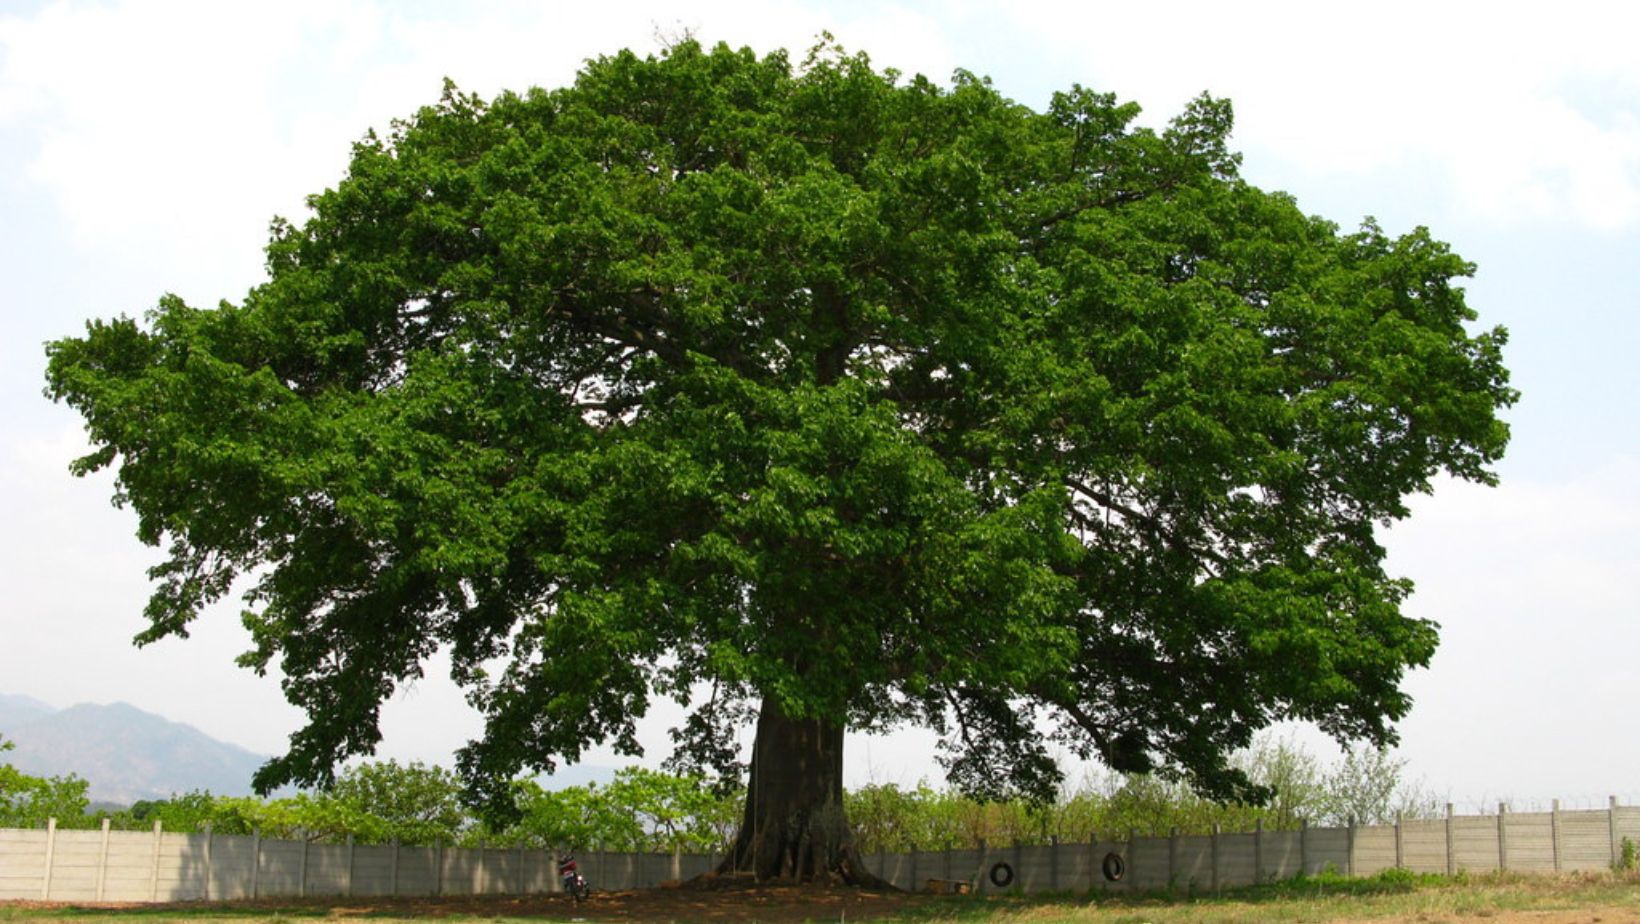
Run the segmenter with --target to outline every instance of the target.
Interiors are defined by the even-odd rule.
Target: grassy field
[[[720,894],[683,890],[606,893],[579,907],[555,897],[498,898],[397,901],[336,900],[258,904],[101,907],[0,904],[0,922],[45,921],[178,921],[196,924],[219,922],[354,920],[377,922],[439,922],[573,921],[648,924],[697,921],[784,924],[806,921],[899,924],[1260,924],[1332,924],[1336,922],[1377,922],[1381,924],[1595,924],[1640,924],[1640,875],[1629,873],[1554,877],[1522,875],[1438,877],[1393,872],[1361,880],[1327,877],[1293,880],[1213,896],[1073,897],[936,897],[912,895],[862,895],[844,890],[762,889]]]
[[[1330,922],[1441,922],[1484,921],[1493,924],[1524,922],[1640,922],[1640,876],[1603,874],[1570,877],[1506,876],[1455,877],[1416,876],[1393,870],[1389,875],[1362,880],[1298,880],[1211,897],[1181,900],[1164,898],[1089,904],[1074,908],[1061,905],[1002,910],[984,920],[1022,924],[1180,924],[1326,924]]]

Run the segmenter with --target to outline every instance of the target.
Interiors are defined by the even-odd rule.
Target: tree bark
[[[844,727],[818,719],[800,719],[787,716],[774,696],[765,696],[760,712],[751,764],[745,812],[734,846],[719,867],[718,874],[751,874],[757,881],[836,882],[879,888],[893,887],[865,868],[857,852],[843,805],[842,766]]]

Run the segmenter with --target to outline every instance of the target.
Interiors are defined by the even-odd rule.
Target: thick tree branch
[[[1105,492],[1100,491],[1076,479],[1067,476],[1063,480],[1066,485],[1101,506],[1121,515],[1125,518],[1142,526],[1172,549],[1191,558],[1205,557],[1222,566],[1227,566],[1231,563],[1226,557],[1210,548],[1197,548],[1174,532],[1157,518],[1117,500]]]
[[[704,355],[750,379],[765,380],[768,373],[737,346],[717,340],[709,342],[691,334],[674,330],[672,320],[661,306],[662,293],[653,289],[632,290],[616,297],[615,310],[588,304],[574,287],[562,287],[552,290],[551,303],[587,330],[627,347],[653,354],[675,367],[688,365],[690,353]],[[691,345],[687,348],[680,346],[684,341]]]

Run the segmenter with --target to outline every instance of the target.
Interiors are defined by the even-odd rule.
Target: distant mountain
[[[140,799],[162,798],[202,788],[218,795],[251,795],[251,776],[268,758],[213,738],[188,725],[172,721],[121,702],[106,705],[80,704],[59,711],[28,697],[0,694],[0,734],[17,745],[1,759],[30,774],[46,776],[74,774],[89,781],[92,801],[128,804]]]
[[[542,774],[534,777],[536,783],[549,791],[559,791],[570,788],[591,785],[602,787],[607,786],[615,780],[618,768],[608,766],[579,764],[561,766],[551,775]]]
[[[12,729],[23,724],[48,715],[56,711],[54,707],[30,697],[18,695],[0,694],[0,736],[10,737]]]
[[[250,777],[269,757],[217,740],[186,724],[175,722],[122,702],[105,705],[81,704],[60,710],[30,697],[0,693],[0,735],[17,746],[0,757],[0,763],[10,763],[25,773],[41,776],[76,775],[90,783],[89,796],[93,803],[127,805],[141,799],[164,798],[198,789],[229,796],[252,795]],[[590,784],[606,785],[615,779],[616,768],[598,765],[560,766],[555,774],[535,778],[548,791]],[[290,795],[292,790],[284,789],[274,795]]]

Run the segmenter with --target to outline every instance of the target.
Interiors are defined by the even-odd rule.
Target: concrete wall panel
[[[1305,873],[1310,876],[1330,871],[1339,874],[1344,874],[1348,871],[1350,862],[1349,851],[1350,838],[1347,830],[1339,828],[1311,828],[1307,833],[1306,853],[1307,857]]]
[[[1221,888],[1252,885],[1256,877],[1255,854],[1255,835],[1243,833],[1221,834],[1219,838],[1219,883]]]
[[[1498,816],[1473,816],[1453,818],[1453,843],[1454,863],[1455,869],[1476,872],[1496,871],[1499,867],[1498,838]]]
[[[1640,851],[1640,807],[1618,807],[1614,812],[1613,824],[1620,858],[1623,840],[1627,839],[1636,849]]]
[[[1353,864],[1354,874],[1358,876],[1369,876],[1396,865],[1395,832],[1393,826],[1380,825],[1376,826],[1363,826],[1356,829],[1355,835]]]
[[[210,856],[209,897],[213,900],[246,899],[251,897],[252,885],[252,873],[258,841],[250,836],[217,836],[212,839]]]
[[[1193,892],[1202,892],[1212,890],[1214,882],[1214,838],[1201,836],[1180,836],[1173,853],[1174,866],[1171,878],[1175,888]]]
[[[1445,819],[1408,821],[1402,823],[1403,856],[1401,865],[1415,872],[1424,873],[1444,874],[1447,870],[1446,851],[1447,830]]]
[[[438,875],[438,849],[434,847],[401,847],[399,853],[398,889],[400,895],[413,896],[428,896],[436,894],[439,888]]]
[[[1169,885],[1170,876],[1169,863],[1169,840],[1165,838],[1149,838],[1141,837],[1134,842],[1127,857],[1128,863],[1126,879],[1132,889],[1139,890],[1166,889]]]
[[[1532,872],[1553,872],[1555,868],[1555,849],[1553,835],[1553,821],[1551,813],[1507,813],[1505,817],[1505,830],[1507,858],[1509,870]]]
[[[1304,835],[1297,831],[1267,831],[1263,835],[1261,879],[1266,882],[1296,877],[1301,871],[1302,850],[1305,846]]]
[[[1561,866],[1562,871],[1604,870],[1610,868],[1615,858],[1612,856],[1610,819],[1607,811],[1563,811],[1559,815]]]

